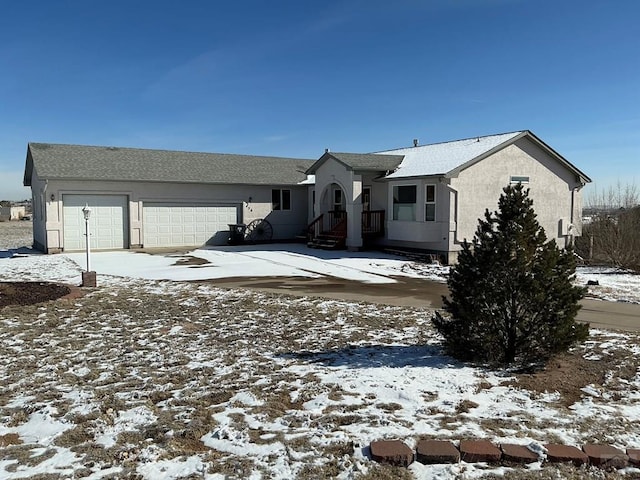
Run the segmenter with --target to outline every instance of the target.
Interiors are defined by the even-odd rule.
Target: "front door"
[[[362,196],[362,209],[363,213],[362,218],[362,228],[364,233],[369,229],[371,221],[370,216],[364,212],[369,212],[371,203],[371,187],[363,187]]]
[[[369,187],[365,187],[363,188],[362,197],[362,210],[365,211],[370,211],[371,195],[371,188]]]

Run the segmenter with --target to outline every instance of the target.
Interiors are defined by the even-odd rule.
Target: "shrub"
[[[548,242],[544,231],[536,219],[532,201],[521,185],[507,186],[499,200],[498,211],[491,214],[487,209],[484,220],[480,220],[476,233],[471,243],[466,241],[448,280],[450,298],[444,298],[444,309],[448,315],[436,314],[433,321],[438,331],[443,335],[445,347],[449,354],[461,359],[503,364],[519,363],[523,365],[546,360],[552,354],[566,350],[574,343],[588,337],[588,325],[575,323],[575,317],[580,307],[579,300],[584,296],[585,290],[572,284],[576,263],[572,249],[560,250],[553,239]]]

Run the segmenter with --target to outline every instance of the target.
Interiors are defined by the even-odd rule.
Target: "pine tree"
[[[465,242],[448,280],[450,298],[444,298],[444,310],[449,314],[444,316],[437,313],[433,320],[438,331],[443,335],[445,347],[450,354],[460,359],[482,361],[498,364],[530,364],[546,360],[552,354],[567,350],[574,343],[588,337],[588,325],[575,323],[575,317],[580,307],[579,301],[584,295],[585,289],[572,285],[576,264],[572,249],[560,250],[553,239],[548,242],[544,230],[538,223],[528,191],[519,185],[505,187],[499,201],[498,210],[492,214],[487,209],[484,220],[480,220],[476,233],[471,243]]]

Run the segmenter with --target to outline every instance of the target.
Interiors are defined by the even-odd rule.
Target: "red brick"
[[[435,464],[458,463],[460,460],[460,453],[456,447],[449,441],[426,440],[422,440],[418,442],[416,449],[416,457],[417,461],[423,464]]]
[[[502,453],[499,449],[489,441],[485,440],[460,440],[460,451],[462,460],[468,463],[484,462],[491,463],[496,463],[500,461]]]
[[[588,463],[588,459],[587,455],[575,447],[571,446],[556,444],[548,444],[544,446],[547,450],[547,461],[552,463],[571,462],[575,465],[580,465]]]
[[[513,444],[501,444],[502,456],[503,461],[524,464],[532,463],[538,461],[539,459],[538,455],[525,446]]]
[[[623,451],[608,445],[587,444],[583,446],[583,451],[589,458],[590,465],[598,466],[604,468],[625,468],[628,464],[629,458]]]
[[[374,441],[370,443],[370,448],[372,459],[380,463],[407,467],[414,461],[414,453],[406,444],[398,440],[383,440],[381,441]]]
[[[630,448],[626,451],[628,458],[629,456],[629,462],[635,465],[640,465],[640,449],[634,449]]]

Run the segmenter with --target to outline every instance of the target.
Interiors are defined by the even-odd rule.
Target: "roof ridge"
[[[310,158],[292,157],[288,157],[272,155],[243,154],[235,153],[213,152],[164,149],[160,149],[137,147],[126,147],[116,146],[96,145],[74,144],[39,142],[28,142],[28,147],[39,145],[47,147],[65,147],[78,148],[99,149],[115,151],[120,150],[151,152],[159,152],[176,154],[213,155],[221,155],[239,157],[248,157],[265,158],[302,161],[308,161],[312,162],[316,160]]]
[[[509,135],[516,135],[524,133],[530,130],[515,130],[515,131],[485,135],[467,137],[467,138],[429,143],[423,145],[413,146],[408,146],[389,149],[373,152],[377,154],[394,151],[401,150],[418,148],[431,146],[442,145],[450,143],[462,142],[477,139],[482,139],[492,137],[504,136]]]

